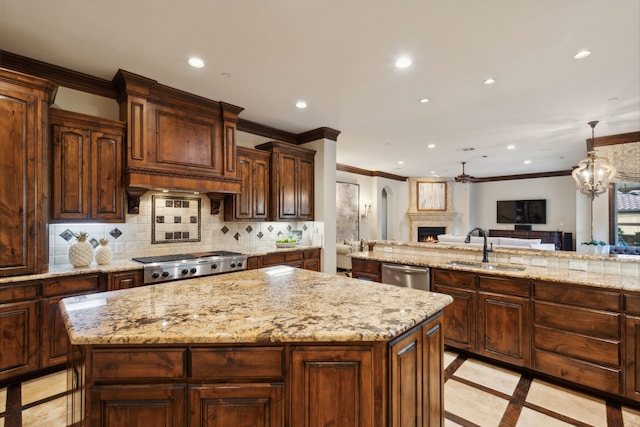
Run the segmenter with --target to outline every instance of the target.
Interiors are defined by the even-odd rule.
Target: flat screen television
[[[497,223],[510,224],[546,224],[546,199],[539,199],[537,200],[513,200],[497,201]]]

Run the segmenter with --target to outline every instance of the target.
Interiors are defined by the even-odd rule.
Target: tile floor
[[[560,427],[565,426],[592,427],[640,427],[640,404],[633,408],[565,388],[461,355],[445,351],[445,427]],[[0,388],[0,427],[65,427],[67,418],[66,393],[66,371],[61,371],[37,379]]]

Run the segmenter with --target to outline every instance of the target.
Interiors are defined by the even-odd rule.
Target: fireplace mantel
[[[440,180],[437,182],[447,181],[446,196],[446,210],[438,210],[426,211],[417,209],[417,182],[424,182],[435,181],[431,178],[409,178],[410,194],[410,207],[406,213],[410,221],[410,231],[411,241],[417,241],[418,231],[418,227],[445,227],[447,233],[451,233],[452,231],[457,229],[458,213],[453,208],[452,185],[452,180]]]

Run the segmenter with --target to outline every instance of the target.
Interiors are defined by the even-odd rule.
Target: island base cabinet
[[[38,365],[37,318],[38,301],[33,300],[4,304],[0,303],[0,381],[14,376],[28,373],[37,369]]]
[[[185,414],[186,404],[185,400],[186,384],[154,384],[150,385],[136,385],[92,386],[91,391],[91,409],[88,414],[90,427],[131,427],[135,426],[148,427],[181,427],[186,425]]]
[[[204,427],[224,427],[228,426],[241,427],[284,427],[284,402],[283,383],[269,384],[254,383],[250,384],[232,384],[193,385],[189,387],[189,425]]]
[[[625,374],[625,396],[640,402],[640,316],[627,316],[625,318],[626,357]]]
[[[325,349],[307,348],[294,349],[292,354],[291,417],[291,426],[320,427],[330,425],[349,427],[374,426],[373,411],[373,394],[374,384],[373,349],[369,347],[353,349],[338,349],[333,346]]]

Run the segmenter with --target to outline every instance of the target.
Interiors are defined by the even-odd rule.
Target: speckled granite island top
[[[318,342],[387,341],[440,311],[452,301],[451,296],[363,281],[282,266],[174,282],[130,289],[65,298],[60,304],[71,342],[76,345],[137,344]]]

